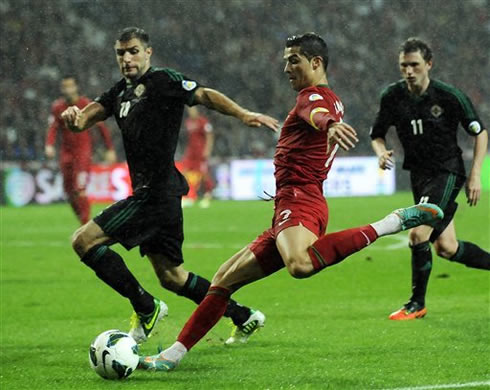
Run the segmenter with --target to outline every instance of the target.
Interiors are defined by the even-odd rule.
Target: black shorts
[[[141,257],[148,253],[165,255],[172,263],[179,264],[183,263],[182,244],[184,239],[183,228],[183,219],[180,196],[156,196],[146,189],[140,189],[130,196],[109,206],[94,218],[94,222],[115,242],[119,243],[129,250],[139,245]]]
[[[446,172],[441,172],[434,174],[427,174],[411,172],[410,176],[414,201],[416,203],[430,203],[437,204],[444,212],[444,219],[433,225],[434,229],[430,237],[430,241],[434,242],[446,228],[453,218],[458,206],[455,200],[465,181],[465,177],[454,173]]]

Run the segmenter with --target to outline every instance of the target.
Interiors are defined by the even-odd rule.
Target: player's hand
[[[48,159],[53,159],[55,157],[56,153],[55,147],[51,145],[47,145],[45,148],[45,154]]]
[[[276,119],[266,115],[259,113],[251,112],[247,111],[241,119],[247,126],[252,127],[260,127],[263,125],[276,132],[279,130],[279,123]]]
[[[117,160],[117,158],[116,153],[114,149],[110,149],[105,152],[105,161],[109,164],[114,164]]]
[[[61,114],[61,118],[62,118],[66,126],[72,131],[78,132],[83,130],[80,126],[81,116],[82,118],[81,110],[76,106],[70,106]]]
[[[351,126],[346,123],[335,122],[328,127],[328,135],[330,143],[337,143],[342,149],[347,151],[355,147],[355,144],[360,141],[358,140],[356,131]]]
[[[379,158],[378,163],[379,161],[379,167],[384,170],[389,170],[393,168],[394,166],[394,160],[393,156],[394,152],[393,150],[386,150]]]
[[[478,175],[472,175],[470,174],[465,186],[465,191],[467,199],[467,203],[471,206],[476,206],[479,200],[480,200],[481,192],[481,183],[480,176]]]

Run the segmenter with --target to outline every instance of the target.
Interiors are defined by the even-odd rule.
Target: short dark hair
[[[420,51],[423,58],[426,62],[432,61],[433,55],[432,50],[428,44],[420,39],[415,37],[409,37],[400,47],[399,53],[403,53],[405,54]]]
[[[317,55],[323,59],[323,65],[325,72],[327,69],[329,60],[327,43],[325,41],[321,36],[313,32],[309,32],[302,35],[294,35],[287,38],[286,43],[286,47],[291,47],[296,46],[300,47],[300,53],[310,60]]]
[[[149,35],[146,31],[141,28],[135,27],[127,27],[120,31],[117,40],[118,41],[122,42],[126,42],[134,38],[138,39],[143,43],[145,47],[147,47],[151,46],[150,43],[150,39]]]

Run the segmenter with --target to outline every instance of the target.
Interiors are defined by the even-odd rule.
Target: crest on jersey
[[[481,131],[481,126],[479,122],[477,121],[472,121],[469,125],[468,127],[469,131],[475,134],[479,134]]]
[[[309,96],[309,100],[312,101],[323,100],[323,97],[321,95],[317,94],[312,94]]]
[[[439,105],[435,105],[433,106],[432,106],[430,111],[433,117],[438,118],[442,115],[443,111],[443,110]]]
[[[138,84],[134,91],[135,96],[138,97],[143,96],[141,95],[145,92],[145,88],[146,89],[144,84]]]
[[[197,84],[196,82],[187,80],[182,80],[182,87],[187,91],[191,91],[196,88]]]

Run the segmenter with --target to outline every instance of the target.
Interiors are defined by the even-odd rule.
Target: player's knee
[[[75,231],[72,237],[72,247],[77,254],[81,257],[91,248],[91,241],[92,241],[84,228],[84,226],[81,227]]]
[[[458,248],[458,244],[457,241],[453,242],[437,242],[437,240],[434,244],[434,247],[438,256],[446,259],[450,259],[456,252]]]
[[[297,257],[292,259],[288,259],[285,263],[286,263],[289,274],[296,279],[300,279],[307,278],[314,273],[314,269],[312,265],[311,261],[307,261],[310,259],[305,259],[302,257]]]

